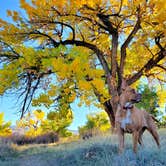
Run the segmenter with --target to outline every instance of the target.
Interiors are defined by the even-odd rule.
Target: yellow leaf
[[[12,16],[12,12],[9,10],[7,10],[7,16]]]

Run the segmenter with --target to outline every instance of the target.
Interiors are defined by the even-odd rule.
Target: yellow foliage
[[[92,81],[91,82],[93,86],[94,86],[98,93],[99,91],[100,95],[101,93],[104,98],[101,98],[101,100],[103,103],[106,99],[107,101],[109,97],[110,99],[110,95],[108,94],[108,90],[106,89],[104,80],[97,78]]]
[[[76,58],[72,63],[70,66],[70,70],[74,72],[75,73],[79,71],[80,71],[81,63],[79,58]]]
[[[92,89],[91,84],[90,82],[83,80],[79,80],[79,83],[78,84],[80,89],[83,90],[90,91]]]
[[[22,128],[26,129],[25,135],[29,137],[34,137],[40,135],[42,133],[42,129],[40,125],[44,120],[45,114],[42,110],[36,110],[34,111],[32,112],[34,113],[29,113],[24,117],[20,120],[17,121],[16,124],[18,128]]]
[[[71,102],[71,103],[75,100],[76,96],[76,93],[72,92],[72,93],[69,97],[69,102]]]
[[[12,16],[12,14],[11,10],[7,10],[7,16]]]
[[[10,127],[11,123],[9,122],[5,122],[4,119],[4,114],[2,111],[0,114],[0,137],[4,137],[8,136],[12,134],[12,131]]]
[[[164,108],[166,103],[166,89],[161,89],[163,90],[159,90],[158,89],[157,94],[159,98],[159,101],[158,102],[161,108]]]
[[[32,128],[30,128],[27,132],[26,130],[25,136],[30,137],[34,137],[38,136],[42,134],[42,129],[40,127],[36,129]]]
[[[33,112],[36,118],[40,120],[44,120],[43,119],[45,115],[46,114],[42,111],[40,110],[36,110]]]
[[[50,89],[49,91],[48,89],[48,95],[51,97],[55,96],[57,92],[57,87],[52,85]]]
[[[35,120],[31,119],[29,121],[30,125],[34,125],[35,124]]]

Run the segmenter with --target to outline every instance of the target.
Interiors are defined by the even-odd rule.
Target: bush
[[[57,142],[59,139],[59,137],[57,133],[49,132],[51,133],[47,133],[34,137],[30,137],[23,135],[12,135],[11,137],[5,138],[6,141],[11,142],[18,145],[31,144],[44,144]]]

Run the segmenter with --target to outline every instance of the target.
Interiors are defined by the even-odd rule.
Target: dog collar
[[[123,109],[132,109],[133,108],[133,104],[130,102],[126,102],[126,103],[123,107]]]

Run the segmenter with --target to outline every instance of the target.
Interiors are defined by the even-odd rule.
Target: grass
[[[35,145],[23,146],[9,145],[11,144],[6,145],[0,144],[0,166],[166,166],[166,160],[165,156],[166,152],[166,129],[161,129],[159,130],[161,145],[161,149],[158,149],[153,139],[149,133],[145,133],[143,138],[144,142],[144,148],[139,146],[139,150],[137,154],[133,154],[132,147],[132,140],[130,135],[126,135],[125,142],[126,145],[124,153],[120,155],[118,153],[118,147],[117,136],[112,135],[107,135],[95,137],[90,139],[86,141],[80,140],[69,143],[46,145]]]

